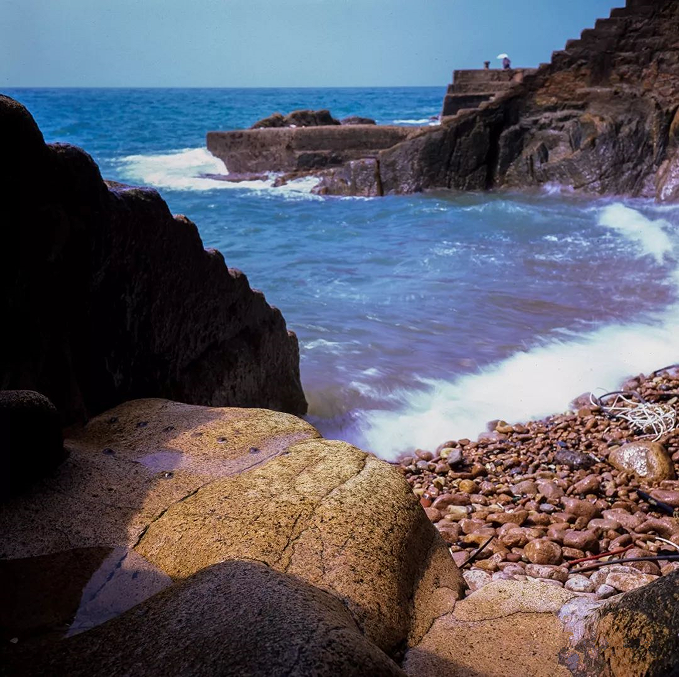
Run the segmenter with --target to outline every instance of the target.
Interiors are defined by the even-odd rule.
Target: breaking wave
[[[679,306],[676,302],[649,321],[610,325],[580,336],[565,333],[559,340],[552,340],[517,353],[476,373],[463,375],[451,381],[430,379],[422,380],[420,389],[397,392],[400,404],[395,410],[371,410],[359,414],[359,444],[385,458],[395,459],[400,453],[419,447],[433,449],[447,439],[474,438],[485,429],[489,420],[501,418],[511,423],[542,417],[565,410],[574,397],[586,391],[615,389],[629,375],[653,370],[679,360]],[[668,274],[679,292],[679,269],[675,250],[669,235],[673,226],[665,219],[650,219],[630,207],[617,203],[599,209],[598,226],[615,231],[635,246],[638,257],[652,256],[659,267],[659,274]]]
[[[311,192],[318,180],[312,176],[289,182],[284,186],[273,188],[274,177],[264,180],[244,181],[236,183],[213,178],[209,175],[226,175],[228,171],[223,162],[214,156],[206,148],[187,148],[171,152],[154,154],[129,155],[116,160],[120,176],[127,180],[160,189],[182,191],[245,190],[294,196],[307,195],[311,197]]]

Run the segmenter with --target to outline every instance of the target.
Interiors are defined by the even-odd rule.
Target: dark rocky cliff
[[[610,18],[597,21],[596,28],[584,31],[580,40],[571,40],[564,51],[554,53],[553,59],[511,91],[474,111],[466,111],[382,153],[378,159],[381,188],[384,193],[407,193],[433,188],[481,190],[497,187],[531,187],[553,182],[588,193],[654,197],[663,201],[679,201],[679,0],[628,0],[626,8],[613,9]]]
[[[262,293],[251,289],[242,272],[227,268],[220,252],[204,249],[195,224],[182,216],[173,217],[156,191],[103,182],[96,164],[83,150],[64,144],[46,145],[31,115],[18,103],[0,95],[0,141],[6,178],[1,187],[3,210],[0,251],[0,280],[2,284],[0,350],[0,389],[33,389],[45,394],[56,404],[65,422],[79,421],[124,401],[140,397],[163,397],[194,404],[256,406],[303,414],[307,408],[300,382],[297,338],[287,330],[281,312],[267,304]]]

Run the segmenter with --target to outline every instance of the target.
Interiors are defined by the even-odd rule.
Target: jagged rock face
[[[526,77],[523,84],[494,101],[482,105],[478,111],[466,112],[444,121],[440,129],[430,130],[379,154],[381,182],[385,193],[406,193],[431,188],[480,189],[537,186],[552,182],[593,194],[618,194],[653,197],[666,201],[679,200],[679,46],[675,37],[679,34],[679,0],[628,0],[626,8],[613,10],[611,18],[598,21],[595,29],[584,31],[581,40],[569,41],[565,51],[555,53],[551,64]]]
[[[341,124],[339,120],[333,118],[329,110],[322,109],[317,111],[309,110],[300,110],[294,111],[284,117],[281,113],[276,113],[255,123],[250,129],[278,127],[299,127],[322,126],[332,126]]]
[[[0,276],[3,290],[0,311],[5,329],[0,340],[0,389],[33,389],[51,398],[66,422],[82,420],[122,401],[145,396],[165,396],[193,404],[259,406],[301,414],[307,410],[300,382],[298,344],[279,311],[267,304],[262,293],[251,289],[244,274],[226,266],[220,252],[204,249],[195,225],[184,216],[173,217],[156,191],[104,182],[91,158],[79,148],[60,144],[46,145],[30,114],[14,100],[0,96],[0,141],[10,178],[3,185],[3,209],[7,217],[0,238]]]

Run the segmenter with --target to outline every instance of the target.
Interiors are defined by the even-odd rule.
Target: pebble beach
[[[413,454],[401,459],[398,466],[447,544],[472,593],[494,580],[539,579],[589,597],[601,599],[638,588],[678,568],[672,557],[679,555],[679,523],[670,513],[679,506],[679,429],[673,428],[658,438],[635,428],[624,419],[613,417],[586,393],[577,398],[566,413],[512,426],[501,420],[491,422],[478,439],[445,440],[435,451],[417,449]],[[679,400],[679,368],[675,366],[629,379],[622,387],[630,399],[674,407]]]

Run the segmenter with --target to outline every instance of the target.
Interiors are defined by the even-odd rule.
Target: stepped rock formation
[[[551,64],[545,64],[505,94],[479,107],[444,119],[440,127],[421,130],[416,136],[380,153],[377,159],[380,191],[373,194],[406,193],[438,188],[481,190],[501,187],[522,188],[553,183],[591,194],[654,197],[662,201],[679,201],[679,0],[628,0],[626,7],[613,10],[610,18],[597,21],[595,29],[583,31],[581,39],[569,41],[564,51],[554,53]],[[335,187],[332,173],[324,178],[324,193],[346,193],[346,180]]]
[[[252,290],[242,272],[227,268],[219,251],[204,249],[195,224],[182,216],[173,217],[156,191],[104,182],[95,163],[83,150],[64,144],[47,145],[28,111],[12,99],[0,96],[0,140],[7,174],[2,186],[4,218],[0,249],[0,279],[3,291],[0,310],[4,328],[0,342],[0,389],[31,389],[47,395],[58,408],[65,423],[81,420],[126,400],[144,396],[164,396],[195,404],[259,406],[301,414],[307,410],[300,382],[298,344],[279,311],[267,304],[262,293]]]

